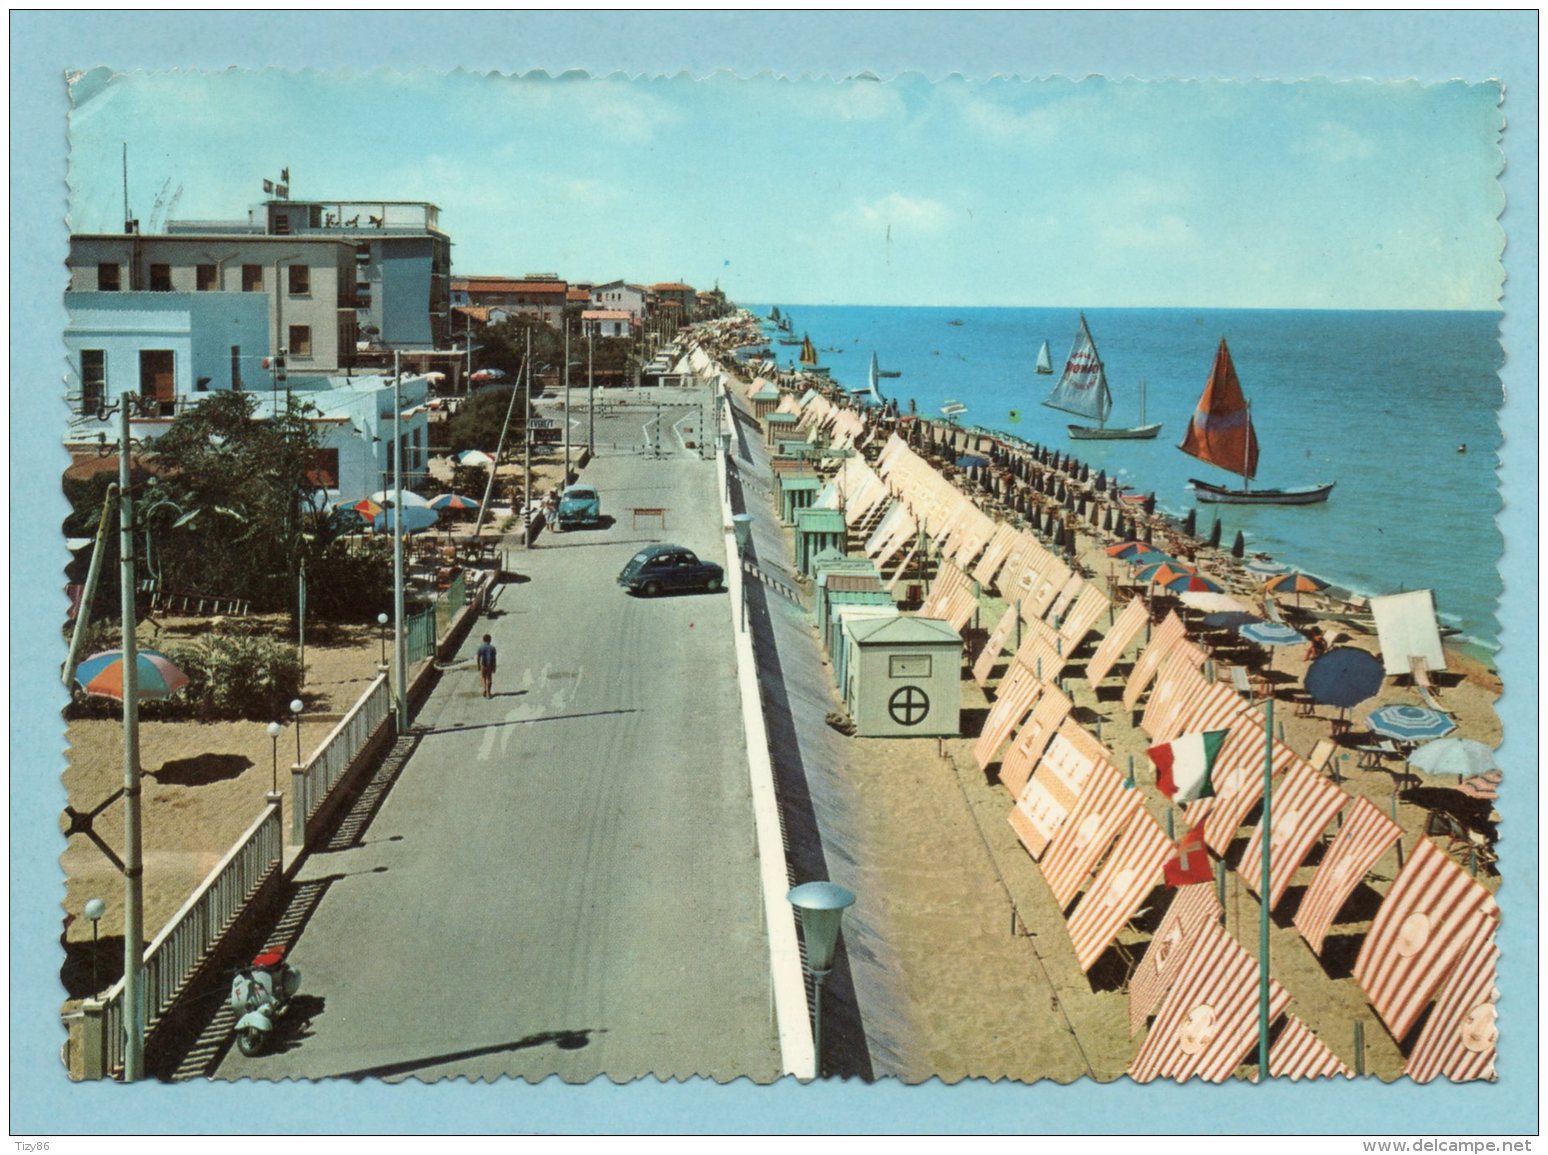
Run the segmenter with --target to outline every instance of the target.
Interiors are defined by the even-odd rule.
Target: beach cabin
[[[794,525],[796,512],[812,507],[823,482],[814,473],[791,473],[777,474],[775,489],[781,521],[788,525]]]
[[[807,508],[795,513],[795,530],[796,564],[798,572],[807,577],[813,576],[815,556],[828,547],[844,553],[846,545],[846,526],[842,512],[836,509]]]
[[[838,624],[838,611],[851,606],[871,606],[896,607],[893,596],[884,588],[878,573],[830,572],[819,575],[818,604],[820,611],[819,629],[825,646],[830,656],[843,644],[843,637]]]
[[[796,427],[800,416],[789,412],[770,412],[763,418],[765,429],[765,443],[771,447],[781,440],[793,440],[798,431]]]
[[[850,687],[854,653],[853,632],[860,623],[881,619],[897,618],[901,614],[896,605],[871,605],[859,604],[834,606],[830,630],[837,640],[830,650],[830,658],[836,686],[847,705],[850,701]]]
[[[755,417],[763,419],[773,413],[778,406],[781,396],[780,390],[772,384],[765,382],[761,387],[751,393],[750,398],[753,404]]]
[[[820,552],[813,561],[815,595],[813,601],[812,612],[820,634],[824,634],[824,643],[831,652],[833,645],[832,641],[826,639],[825,632],[832,619],[832,608],[824,603],[825,581],[832,575],[869,575],[879,578],[879,571],[871,560],[862,556],[844,556],[832,548]]]
[[[858,736],[879,737],[958,736],[960,729],[962,636],[947,622],[936,619],[901,615],[854,622],[851,626],[846,699]]]

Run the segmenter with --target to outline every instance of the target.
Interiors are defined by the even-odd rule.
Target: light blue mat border
[[[237,14],[12,14],[11,323],[11,1119],[13,1135],[90,1131],[262,1132],[307,1126],[326,1131],[776,1131],[1287,1132],[1321,1130],[1421,1134],[1536,1132],[1537,1128],[1537,427],[1537,84],[1536,13],[979,14],[526,15],[271,12]],[[1256,1087],[1012,1086],[667,1086],[385,1085],[73,1086],[57,1064],[58,812],[62,749],[53,616],[35,612],[59,586],[62,452],[56,439],[64,220],[64,69],[106,65],[118,68],[348,67],[361,74],[377,67],[679,72],[926,73],[1268,78],[1505,79],[1506,397],[1502,467],[1505,595],[1502,603],[1505,746],[1500,757],[1511,771],[1504,818],[1501,1081],[1496,1085]]]

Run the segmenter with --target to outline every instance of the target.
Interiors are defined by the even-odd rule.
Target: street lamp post
[[[570,377],[569,328],[568,317],[562,315],[563,325],[563,346],[564,368],[563,373],[564,395],[564,472],[561,488],[569,485],[571,464],[571,394]]]
[[[401,432],[402,409],[401,392],[401,355],[395,350],[393,388],[393,473],[394,495],[393,530],[395,711],[397,732],[401,735],[407,731],[406,677],[407,665],[404,625],[405,607],[403,541],[404,534],[402,472],[403,446]]]
[[[377,614],[377,622],[379,626],[380,653],[379,662],[379,672],[385,672],[388,668],[386,649],[387,625],[390,617],[384,612]]]
[[[86,901],[83,912],[85,917],[91,921],[93,929],[92,964],[92,997],[95,1001],[99,989],[98,972],[98,927],[99,921],[106,911],[106,904],[102,899],[94,897]]]
[[[300,698],[290,701],[289,708],[294,718],[296,738],[296,767],[303,765],[302,758],[301,716],[304,709],[304,704]]]
[[[526,381],[523,400],[524,412],[523,428],[524,440],[524,473],[522,494],[523,514],[522,546],[524,551],[530,548],[531,513],[532,509],[531,492],[531,456],[532,434],[530,423],[532,411],[531,396],[531,326],[525,330],[526,342],[524,365]]]
[[[595,415],[593,346],[593,338],[595,321],[592,326],[587,328],[587,376],[588,398],[588,453],[595,455],[594,425]]]
[[[267,732],[271,739],[272,768],[271,773],[271,796],[278,796],[277,779],[277,747],[279,738],[283,728],[279,721],[271,721],[267,727]]]
[[[807,973],[813,977],[813,1014],[814,1070],[817,1077],[822,1076],[822,1052],[821,1041],[823,984],[832,967],[832,963],[844,911],[854,903],[855,895],[848,889],[828,881],[815,881],[794,887],[787,893],[787,899],[799,912],[805,947],[805,962]]]

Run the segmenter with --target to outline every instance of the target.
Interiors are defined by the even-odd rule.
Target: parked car
[[[573,485],[563,490],[559,497],[552,526],[556,533],[582,526],[599,526],[602,518],[600,496],[594,487],[584,485]]]
[[[635,555],[619,574],[617,583],[631,592],[651,597],[670,590],[699,589],[712,593],[720,590],[724,583],[724,571],[720,565],[700,560],[693,552],[679,545],[661,544],[647,547]]]

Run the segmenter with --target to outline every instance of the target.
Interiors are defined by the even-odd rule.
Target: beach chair
[[[1308,762],[1312,769],[1320,773],[1326,773],[1332,758],[1337,749],[1337,745],[1329,739],[1322,739],[1317,742],[1308,758]]]
[[[1265,594],[1263,599],[1265,615],[1269,621],[1280,624],[1286,624],[1280,613],[1278,606],[1271,595]]]
[[[1240,665],[1231,667],[1231,681],[1234,688],[1241,694],[1250,699],[1254,696],[1246,668]]]
[[[1427,661],[1423,657],[1410,656],[1409,665],[1412,682],[1417,693],[1426,706],[1441,713],[1449,713],[1440,703],[1435,689],[1430,680]]]

